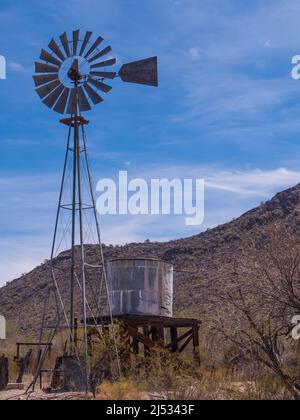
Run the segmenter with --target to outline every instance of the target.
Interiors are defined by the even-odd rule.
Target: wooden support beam
[[[122,315],[114,317],[115,322],[120,325],[120,334],[122,345],[122,363],[126,365],[126,360],[131,366],[131,356],[132,352],[138,354],[141,350],[141,344],[143,347],[145,357],[149,356],[153,348],[157,346],[173,352],[183,352],[192,340],[193,344],[195,357],[199,354],[199,329],[201,322],[194,319],[174,318],[143,315]],[[88,326],[92,328],[98,325],[104,328],[109,328],[111,321],[110,317],[105,316],[98,319],[87,319]],[[168,334],[170,331],[171,340],[170,344],[164,343]],[[187,332],[179,336],[180,329]]]
[[[194,336],[190,335],[183,345],[180,347],[179,351],[180,353],[184,351],[190,342],[192,341],[193,337]]]
[[[150,338],[150,330],[149,326],[144,326],[143,329],[143,335],[148,338]],[[150,350],[148,346],[144,345],[144,356],[147,357],[150,355]]]
[[[181,336],[177,338],[169,344],[166,346],[165,347],[166,349],[170,349],[174,346],[176,345],[179,346],[179,343],[186,338],[192,336],[193,332],[193,330],[190,330]]]
[[[137,337],[135,336],[133,336],[133,343],[132,345],[133,349],[133,353],[137,355],[139,354],[139,341]],[[140,333],[139,332],[137,327],[133,327],[133,328],[136,332],[136,335]]]
[[[140,315],[124,315],[114,317],[116,322],[125,323],[132,326],[134,325],[139,327],[148,326],[156,326],[163,325],[164,328],[176,327],[177,328],[191,328],[195,325],[197,326],[202,325],[200,321],[193,319],[174,318],[154,316]],[[92,318],[88,318],[87,321],[88,325],[91,326],[100,325],[98,326],[106,325],[110,325],[111,321],[110,317],[105,316],[97,319]]]
[[[149,338],[145,336],[139,332],[135,329],[129,326],[127,327],[130,335],[131,336],[135,338],[140,342],[146,346],[150,349],[155,347],[156,343]]]

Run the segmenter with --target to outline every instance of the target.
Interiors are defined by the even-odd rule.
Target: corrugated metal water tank
[[[113,315],[145,315],[173,317],[173,265],[158,260],[140,259],[120,259],[107,262],[107,273],[110,299]]]

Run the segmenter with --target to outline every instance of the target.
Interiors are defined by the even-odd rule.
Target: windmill
[[[75,30],[70,40],[66,31],[57,41],[53,38],[48,45],[48,49],[42,49],[39,61],[35,63],[35,73],[33,77],[37,93],[45,105],[52,110],[66,116],[60,121],[68,127],[67,145],[56,220],[50,263],[52,282],[46,298],[39,345],[40,357],[35,376],[30,388],[34,388],[55,336],[59,332],[68,331],[68,339],[64,346],[64,353],[78,360],[84,372],[88,390],[88,353],[87,316],[97,318],[101,312],[101,295],[105,289],[112,327],[113,318],[110,306],[104,256],[92,182],[87,148],[86,127],[89,121],[82,115],[104,100],[103,96],[111,91],[112,87],[107,82],[119,78],[125,82],[158,87],[157,56],[123,65],[119,71],[112,70],[118,61],[111,56],[112,48],[104,45],[104,40],[101,36],[93,40],[93,32],[86,32],[82,37],[79,30]],[[95,242],[98,246],[97,264],[88,262],[87,251],[87,227],[97,233]],[[54,324],[49,326],[50,319],[47,313],[51,292],[54,296],[56,313]],[[57,258],[63,241],[66,241],[65,250],[72,250],[59,258],[65,258],[63,269]],[[83,321],[83,338],[80,343],[77,336],[78,318]],[[91,269],[97,271],[93,275],[100,289],[93,288],[89,279]],[[81,313],[78,313],[78,297],[80,295]],[[118,350],[116,346],[116,356],[118,360]]]

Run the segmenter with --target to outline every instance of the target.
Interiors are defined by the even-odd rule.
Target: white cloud
[[[264,43],[264,47],[267,48],[271,48],[273,45],[271,41],[269,40],[268,40]]]
[[[224,171],[209,175],[208,174],[206,184],[208,188],[226,191],[241,195],[261,197],[265,197],[277,191],[300,183],[300,172],[288,170],[284,168],[280,168],[275,170],[257,170],[245,172],[239,171],[234,172]]]
[[[194,60],[198,60],[200,58],[201,54],[201,49],[197,47],[192,47],[189,51],[189,53],[192,59]]]
[[[27,73],[26,68],[25,70],[24,66],[19,63],[14,62],[10,62],[9,65],[10,68],[14,71],[18,73]]]

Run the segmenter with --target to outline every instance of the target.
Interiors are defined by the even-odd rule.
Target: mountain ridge
[[[159,258],[174,264],[175,270],[174,304],[176,315],[204,318],[212,309],[209,305],[209,294],[213,292],[217,294],[222,292],[225,284],[230,280],[235,262],[244,258],[248,251],[251,241],[260,239],[264,227],[282,222],[298,230],[300,226],[300,184],[286,190],[275,195],[272,199],[245,213],[237,219],[190,237],[159,243],[133,243],[123,246],[104,246],[105,259],[125,257]],[[45,262],[30,272],[0,288],[0,306],[1,314],[5,316],[21,334],[36,335],[41,316],[45,294],[50,280],[49,271],[49,262]],[[57,257],[56,262],[61,268],[66,267],[70,259],[70,251],[65,251]],[[97,251],[95,245],[87,245],[86,249],[87,261],[95,264]],[[62,292],[67,297],[68,289],[66,284]],[[97,278],[92,278],[91,282],[97,282]]]

